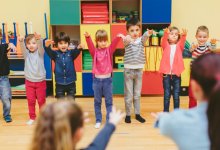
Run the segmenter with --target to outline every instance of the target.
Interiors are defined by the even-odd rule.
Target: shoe
[[[7,122],[6,123],[12,122],[12,119],[10,115],[7,116],[3,119]]]
[[[101,123],[99,122],[98,122],[95,124],[95,128],[98,129],[101,127]]]
[[[144,123],[146,120],[139,115],[141,114],[136,114],[136,118],[135,116],[136,120],[137,120],[142,123]]]
[[[126,116],[125,119],[125,123],[131,123],[131,116]]]
[[[25,123],[28,125],[31,125],[36,121],[31,119]]]

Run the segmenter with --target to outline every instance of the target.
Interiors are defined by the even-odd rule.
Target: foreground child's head
[[[57,34],[54,40],[55,44],[56,47],[63,52],[66,52],[69,46],[70,42],[70,37],[64,32],[59,32],[61,33]]]
[[[29,34],[25,39],[26,46],[29,51],[32,52],[36,51],[38,48],[37,41],[34,34]]]
[[[96,47],[99,48],[106,48],[108,43],[108,35],[106,31],[102,29],[100,30],[98,30],[95,35]]]
[[[208,40],[209,36],[209,31],[207,27],[205,26],[199,26],[197,29],[196,34],[196,38],[198,42],[199,45],[205,45]]]
[[[169,27],[168,43],[169,42],[171,44],[175,44],[179,41],[180,37],[180,32],[178,28],[174,26],[173,27]]]
[[[38,119],[32,143],[32,150],[41,150],[45,149],[50,150],[62,149],[63,150],[73,150],[74,148],[76,143],[80,140],[83,133],[83,113],[79,106],[75,103],[70,101],[59,101],[45,106],[41,111],[40,116]]]
[[[140,25],[141,27],[140,21],[136,18],[131,18],[131,19],[127,21],[126,26],[127,32],[131,37],[133,39],[137,39],[140,35],[141,31],[140,30]]]

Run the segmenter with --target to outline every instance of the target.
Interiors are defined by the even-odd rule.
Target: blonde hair
[[[101,29],[99,31],[98,29],[95,35],[96,47],[98,47],[98,46],[97,42],[100,41],[108,41],[108,35],[106,31],[107,30]]]
[[[31,150],[72,150],[74,149],[73,142],[73,137],[77,129],[83,126],[83,115],[82,111],[78,105],[77,106],[75,102],[67,101],[57,101],[59,102],[52,103],[44,107],[41,112],[38,120],[37,123],[34,134],[31,147]]]
[[[198,32],[202,31],[207,33],[209,36],[209,29],[205,26],[199,26],[197,29],[196,34],[197,36]]]
[[[169,27],[169,29],[170,33],[171,31],[175,30],[179,31],[177,32],[180,33],[179,29],[177,27],[173,26]],[[180,38],[180,34],[178,34],[178,40],[177,40],[178,42]]]
[[[35,39],[35,35],[33,34],[28,34],[26,38],[25,37],[25,42],[26,44],[29,43],[30,40]]]

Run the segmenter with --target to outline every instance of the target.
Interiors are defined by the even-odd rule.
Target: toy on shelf
[[[139,12],[135,10],[136,11],[132,11],[129,13],[114,11],[112,13],[112,23],[126,23],[130,18],[134,17],[135,18],[139,18]]]
[[[109,18],[108,7],[107,3],[83,3],[82,6],[82,23],[85,24],[104,24],[109,22]]]

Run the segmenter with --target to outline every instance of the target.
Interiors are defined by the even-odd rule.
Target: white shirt
[[[170,71],[170,75],[172,72],[172,70],[174,59],[175,54],[176,50],[176,44],[172,45],[170,45],[171,49],[170,54],[170,66],[171,70]]]

